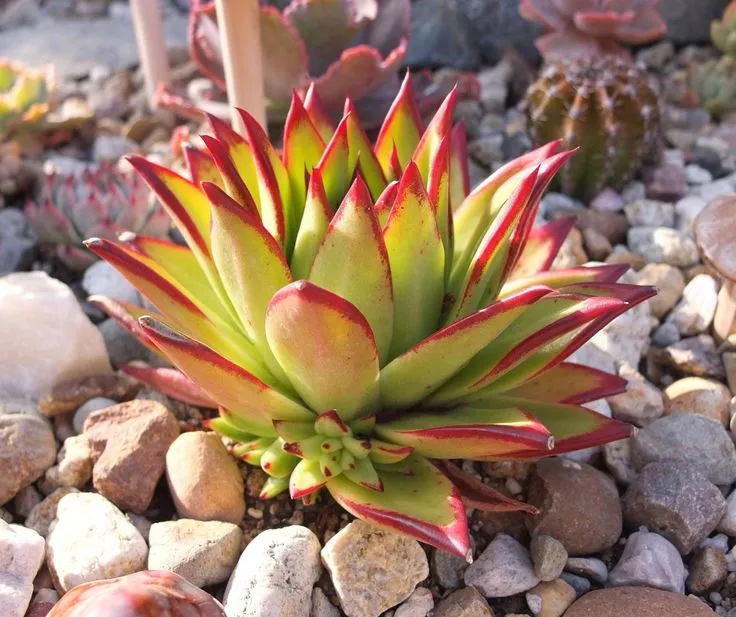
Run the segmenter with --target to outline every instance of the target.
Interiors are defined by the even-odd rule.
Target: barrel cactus
[[[75,270],[82,270],[96,260],[95,255],[83,247],[83,240],[91,235],[112,238],[125,231],[161,237],[166,234],[171,226],[170,219],[158,205],[147,186],[137,174],[122,170],[112,163],[103,163],[95,167],[91,167],[79,174],[64,174],[53,172],[46,174],[37,201],[28,201],[25,211],[31,225],[41,243],[47,245],[66,266]]]
[[[52,609],[47,617],[100,617],[104,615],[111,617],[226,617],[224,610],[219,602],[175,573],[162,571],[143,571],[123,577],[86,583],[71,589]]]
[[[660,112],[656,91],[650,86],[645,72],[632,64],[617,58],[608,57],[592,61],[581,61],[549,65],[542,70],[540,77],[530,88],[526,97],[527,112],[532,140],[540,144],[559,138],[563,139],[567,146],[580,148],[579,154],[566,163],[559,176],[562,189],[570,195],[584,199],[589,199],[606,186],[619,187],[632,177],[644,161],[654,156],[659,146]]]

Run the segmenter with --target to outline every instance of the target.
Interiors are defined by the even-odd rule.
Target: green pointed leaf
[[[281,420],[274,420],[273,424],[277,435],[283,439],[287,443],[291,443],[315,436],[314,422],[300,422]]]
[[[453,233],[451,205],[450,201],[451,197],[450,139],[443,139],[440,143],[436,153],[432,160],[427,187],[430,200],[435,210],[436,219],[445,253],[445,280],[447,285],[451,273],[453,253]]]
[[[392,179],[397,177],[392,166],[391,159],[395,150],[400,168],[404,170],[409,163],[420,141],[423,131],[423,126],[416,105],[410,76],[408,72],[397,96],[387,114],[376,141],[375,152],[384,174],[387,179]]]
[[[451,139],[452,123],[452,118],[457,99],[457,86],[455,86],[440,106],[424,132],[412,158],[419,170],[425,183],[429,182],[431,167],[443,141],[447,142],[448,154]]]
[[[394,204],[398,191],[399,183],[396,181],[392,181],[387,186],[375,203],[374,207],[374,211],[382,228],[385,228],[387,222]]]
[[[361,460],[357,460],[353,469],[347,469],[343,472],[349,480],[365,488],[379,492],[383,492],[383,485],[369,458],[365,458]]]
[[[304,212],[299,228],[291,261],[291,269],[295,281],[308,278],[316,255],[327,231],[333,212],[325,191],[321,173],[316,167],[311,174]]]
[[[328,437],[339,437],[350,436],[352,432],[345,424],[335,410],[330,410],[317,416],[314,427],[315,431],[319,434]]]
[[[589,282],[596,282],[611,283],[617,281],[630,267],[626,264],[605,264],[596,266],[585,266],[539,273],[528,277],[510,280],[505,283],[499,294],[499,299],[504,298],[521,290],[533,285],[544,285],[556,290],[580,283]]]
[[[352,171],[349,167],[349,152],[347,126],[347,119],[343,119],[338,126],[332,138],[328,144],[316,168],[321,172],[326,195],[332,211],[336,211],[349,188],[352,175]]]
[[[360,486],[350,481],[344,474],[330,480],[327,487],[334,499],[344,508],[357,517],[377,524],[396,532],[407,534],[419,540],[468,560],[471,554],[465,511],[460,496],[449,480],[424,458],[413,456],[406,460],[410,475],[398,473],[381,472],[379,476],[383,485],[383,492],[377,492]]]
[[[264,484],[259,495],[259,499],[264,500],[269,500],[274,498],[288,489],[289,485],[289,477],[279,478],[269,477]]]
[[[368,458],[373,462],[378,464],[389,465],[405,460],[413,451],[413,448],[409,446],[401,446],[377,439],[371,439],[371,450]]]
[[[206,423],[207,428],[215,431],[224,436],[237,441],[251,441],[254,437],[252,434],[245,431],[240,428],[226,418],[222,417],[209,419]]]
[[[423,340],[383,368],[380,377],[382,403],[385,407],[398,409],[412,407],[441,386],[500,334],[527,309],[551,290],[544,287],[532,287],[506,300],[498,302],[448,326]]]
[[[289,482],[289,488],[291,499],[297,499],[306,496],[318,490],[327,483],[327,479],[322,472],[319,460],[309,459],[306,458],[301,460],[291,474]]]
[[[416,412],[408,414],[390,422],[376,424],[375,434],[391,443],[412,447],[417,454],[431,458],[446,459],[462,458],[467,459],[480,459],[492,456],[503,456],[521,450],[537,449],[542,455],[552,448],[553,442],[549,431],[521,406],[498,409],[461,405],[450,410],[433,412]]]
[[[403,353],[435,330],[438,325],[444,294],[444,250],[431,203],[422,183],[417,167],[411,162],[402,176],[395,202],[383,233],[388,254],[393,285],[394,307],[394,324],[390,355],[393,357]]]
[[[354,104],[348,99],[345,105],[344,115],[346,119],[346,125],[349,157],[348,162],[348,168],[352,170],[358,168],[369,189],[373,200],[377,200],[386,187],[387,183],[379,162],[375,156],[371,142],[359,120]]]
[[[300,461],[299,458],[282,450],[282,440],[276,439],[262,455],[260,461],[261,468],[271,477],[284,478],[288,477]]]
[[[378,354],[370,325],[356,307],[342,298],[309,282],[299,281],[282,288],[272,299],[266,315],[266,336],[274,354],[303,400],[314,410],[336,409],[345,422],[375,410],[378,403]]]
[[[352,303],[366,318],[372,330],[379,352],[380,361],[384,361],[388,354],[393,332],[394,306],[389,258],[378,221],[373,211],[370,195],[364,182],[358,177],[330,223],[314,261],[309,277],[310,281]]]

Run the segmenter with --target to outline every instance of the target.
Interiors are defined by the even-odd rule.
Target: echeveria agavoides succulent
[[[654,41],[662,37],[666,31],[666,23],[656,9],[659,0],[522,0],[519,11],[524,18],[541,24],[548,32],[537,39],[536,46],[547,61],[576,57],[588,59],[601,55],[627,55],[623,45],[640,45]]]
[[[293,498],[312,502],[323,489],[352,514],[407,534],[464,558],[470,551],[463,497],[476,508],[528,509],[464,475],[450,460],[537,459],[628,437],[631,427],[593,412],[581,404],[621,391],[626,383],[618,377],[564,360],[613,318],[654,294],[651,288],[615,283],[627,267],[610,264],[550,272],[551,264],[573,223],[566,219],[534,228],[541,195],[569,155],[555,141],[510,162],[469,193],[464,128],[451,125],[456,93],[450,95],[425,130],[419,120],[409,80],[405,81],[373,145],[369,140],[350,101],[337,128],[328,121],[314,89],[292,100],[280,153],[252,117],[242,111],[245,137],[212,117],[213,137],[203,136],[207,150],[187,150],[191,180],[139,157],[131,161],[162,201],[189,245],[185,247],[143,237],[120,240],[90,239],[86,245],[112,264],[153,303],[155,312],[97,297],[91,299],[179,369],[151,369],[150,378],[171,394],[221,409],[211,428],[236,441],[235,454],[269,474],[261,496],[266,499],[288,490]]]
[[[54,94],[55,86],[52,67],[45,67],[37,69],[28,68],[4,58],[0,58],[0,140],[11,132],[25,125],[33,125],[41,121],[50,110]]]

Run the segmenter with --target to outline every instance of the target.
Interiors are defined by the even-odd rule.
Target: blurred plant
[[[711,24],[710,33],[713,44],[723,53],[728,56],[736,58],[736,1],[732,1],[725,9],[721,20],[714,20]]]
[[[457,92],[451,93],[425,131],[407,78],[372,146],[351,103],[336,129],[324,115],[315,90],[293,98],[284,133],[283,154],[278,153],[254,118],[242,111],[245,138],[212,117],[213,137],[203,136],[207,151],[187,150],[192,181],[142,158],[130,160],[168,208],[189,248],[141,237],[112,241],[92,238],[86,245],[120,271],[160,311],[147,311],[100,297],[90,299],[179,369],[151,369],[152,381],[178,397],[222,409],[209,426],[235,441],[234,454],[268,474],[261,496],[268,499],[286,490],[310,504],[324,488],[353,515],[392,528],[462,557],[471,555],[463,502],[484,510],[535,509],[504,496],[449,463],[449,459],[535,459],[628,437],[632,429],[580,405],[622,390],[623,379],[563,360],[615,317],[652,295],[652,289],[614,283],[626,268],[616,265],[548,271],[573,222],[564,219],[532,230],[543,191],[571,152],[557,153],[559,141],[509,162],[469,194],[463,125],[451,126]]]
[[[289,2],[273,0],[261,0],[260,26],[266,95],[270,121],[283,121],[293,92],[303,93],[312,80],[329,114],[339,115],[345,98],[352,98],[363,118],[370,124],[380,123],[399,88],[398,68],[406,51],[411,6],[409,0],[293,0]],[[224,91],[225,85],[221,49],[213,0],[194,0],[190,16],[189,39],[191,55],[204,74]]]
[[[535,143],[540,144],[562,137],[568,147],[580,149],[579,155],[570,160],[561,171],[559,176],[563,191],[582,200],[595,196],[604,186],[619,187],[629,180],[645,161],[656,156],[660,142],[660,110],[656,91],[650,86],[646,72],[629,63],[613,56],[592,61],[575,61],[550,65],[544,67],[538,79],[527,92],[526,101],[530,132]]]
[[[51,109],[55,87],[52,66],[35,69],[26,68],[5,58],[0,58],[0,140],[9,135],[12,131],[39,124]]]
[[[718,59],[712,59],[702,62],[694,62],[689,65],[687,74],[688,86],[685,103],[694,103],[706,109],[716,120],[725,114],[736,110],[736,58],[725,55]]]
[[[542,25],[550,32],[537,39],[536,45],[546,62],[567,58],[589,59],[602,55],[629,56],[623,45],[640,45],[654,41],[665,35],[667,25],[655,8],[660,0],[521,0],[520,13],[524,18]]]
[[[102,163],[95,168],[88,168],[79,174],[63,174],[52,171],[46,174],[42,182],[37,201],[28,201],[25,211],[29,221],[40,242],[50,246],[61,261],[74,270],[82,270],[95,261],[95,255],[84,248],[82,240],[93,235],[112,239],[124,231],[160,236],[166,235],[171,226],[170,218],[159,206],[146,185],[139,176],[131,171],[123,171],[111,163]]]
[[[143,571],[122,577],[85,583],[71,589],[51,610],[46,617],[164,617],[227,617],[220,603],[211,596],[190,583],[176,573],[164,571]]]

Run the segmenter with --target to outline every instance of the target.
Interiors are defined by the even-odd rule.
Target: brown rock
[[[709,608],[706,604],[696,599],[675,593],[643,587],[618,587],[594,591],[587,594],[573,604],[564,615],[564,617],[663,617],[715,617],[716,613]]]
[[[570,210],[562,209],[555,212],[552,216],[553,219],[562,218],[573,216],[577,217],[576,227],[582,231],[591,228],[606,238],[611,245],[624,244],[629,226],[628,221],[622,213],[602,212],[586,208],[579,210]]]
[[[453,592],[437,604],[434,611],[434,617],[494,617],[494,612],[480,593],[474,587],[469,587]]]
[[[664,390],[665,402],[665,413],[669,415],[683,413],[691,413],[705,416],[727,426],[730,419],[729,408],[731,394],[728,388],[718,381],[697,377],[686,377],[671,384]]]
[[[92,398],[104,397],[119,401],[126,401],[134,398],[141,386],[141,383],[122,374],[101,374],[63,382],[53,387],[50,393],[43,396],[39,402],[39,408],[42,414],[49,417],[73,411]]]
[[[689,565],[689,574],[686,583],[688,589],[691,593],[702,594],[712,589],[717,589],[725,580],[728,574],[728,565],[725,555],[717,549],[712,547],[706,547],[697,551],[694,555]]]
[[[576,597],[576,593],[574,588],[562,579],[558,579],[548,582],[543,582],[525,594],[527,603],[536,617],[561,617],[565,611],[572,603]]]
[[[168,485],[177,511],[181,517],[199,520],[217,520],[239,524],[245,512],[244,482],[238,466],[216,434],[203,432],[192,432],[181,434],[171,446],[166,456],[166,469]]]
[[[84,425],[84,434],[88,438],[94,459],[93,484],[96,490],[123,510],[141,513],[149,507],[157,483],[164,472],[166,452],[180,432],[175,417],[160,403],[144,400],[135,400],[96,411],[87,418]]]
[[[56,490],[34,507],[29,514],[25,522],[25,527],[29,528],[35,531],[44,538],[47,537],[51,525],[56,518],[58,505],[61,499],[68,494],[78,492],[77,489],[70,487],[64,487]]]
[[[526,516],[527,527],[533,536],[541,534],[552,536],[563,544],[570,555],[587,555],[600,552],[614,545],[621,535],[622,527],[622,515],[618,492],[612,479],[591,466],[561,459],[550,459],[539,462],[530,483],[528,501],[540,509],[539,516]]]

